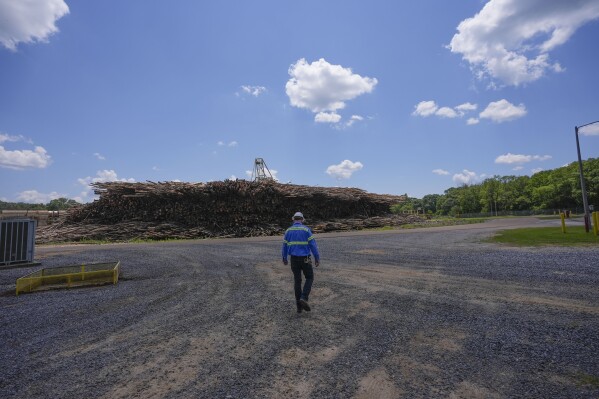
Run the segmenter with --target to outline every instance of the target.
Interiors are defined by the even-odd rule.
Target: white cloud
[[[530,155],[516,154],[506,153],[508,154],[498,156],[495,160],[495,163],[512,164],[520,164],[529,162],[534,161],[544,161],[553,158],[549,155]]]
[[[337,122],[333,127],[337,130],[342,130],[347,129],[352,127],[355,123],[363,121],[365,118],[359,115],[353,115],[344,123],[339,123]],[[371,119],[373,118],[369,117],[367,118]]]
[[[80,184],[85,187],[80,196],[81,201],[77,200],[80,202],[85,202],[89,200],[88,196],[89,196],[91,190],[90,183],[113,182],[117,181],[126,182],[135,182],[135,179],[131,178],[118,178],[117,173],[113,170],[101,170],[97,172],[95,177],[88,176],[84,178],[77,179]]]
[[[456,110],[462,114],[467,112],[476,110],[478,106],[476,105],[478,104],[473,104],[468,102],[459,105],[455,107]]]
[[[416,105],[412,114],[415,116],[427,117],[433,115],[443,118],[462,118],[466,113],[477,109],[477,104],[473,104],[468,102],[464,103],[452,108],[447,106],[440,107],[433,99],[428,101],[422,101]]]
[[[422,101],[416,105],[412,115],[416,116],[427,117],[433,115],[444,118],[453,118],[462,117],[467,113],[476,110],[478,106],[468,102],[461,104],[453,108],[445,106],[439,107],[435,101],[430,100],[428,101]],[[479,114],[479,118],[488,118],[496,122],[504,122],[519,118],[527,114],[526,108],[523,103],[517,106],[512,104],[506,100],[503,99],[496,102],[492,102]],[[473,117],[467,119],[467,125],[479,124],[479,119]]]
[[[531,169],[532,174],[535,174],[544,170],[545,169],[538,167],[540,168],[537,168]]]
[[[552,158],[552,156],[548,155],[541,155],[543,156],[537,155],[533,155],[532,158],[533,160],[542,161],[548,160]]]
[[[227,143],[226,143],[223,141],[218,141],[217,144],[219,146],[236,147],[238,144],[238,142],[234,140]]]
[[[27,168],[38,168],[43,169],[50,165],[51,161],[51,158],[43,147],[39,146],[35,146],[33,151],[31,150],[7,150],[2,146],[0,146],[0,167],[2,167],[19,170]]]
[[[7,142],[13,142],[24,141],[31,142],[24,137],[20,135],[19,136],[15,136],[6,134],[0,133],[0,143]]]
[[[441,169],[436,169],[432,170],[432,173],[439,175],[449,175],[449,172],[445,170]]]
[[[55,24],[57,20],[69,13],[69,8],[63,0],[0,0],[0,43],[5,47],[14,51],[19,43],[31,43],[36,41],[43,42],[47,41],[48,37],[54,33],[59,32]]]
[[[56,192],[52,192],[48,194],[38,192],[37,190],[27,190],[22,192],[17,195],[17,201],[21,202],[38,204],[41,203],[45,204],[49,202],[54,199],[63,198],[69,197],[64,194],[60,194]]]
[[[594,123],[596,124],[590,124],[590,125],[579,128],[579,134],[581,135],[592,136],[599,135],[599,123]]]
[[[326,173],[333,177],[337,179],[349,179],[353,173],[362,169],[364,165],[360,162],[353,162],[349,160],[343,160],[340,164],[336,165],[331,165],[327,168]]]
[[[472,184],[480,180],[480,177],[474,172],[464,169],[462,173],[458,173],[453,175],[453,181],[458,184]]]
[[[577,0],[573,1],[555,0],[490,0],[475,16],[464,20],[458,25],[457,30],[448,47],[452,52],[461,54],[464,60],[468,61],[475,75],[480,78],[488,77],[492,79],[501,81],[505,84],[516,86],[539,79],[549,70],[560,72],[564,70],[559,63],[550,61],[549,52],[567,41],[579,27],[599,17],[599,3],[595,0]]]
[[[531,160],[531,156],[529,155],[513,154],[509,153],[507,154],[498,156],[495,160],[495,163],[503,163],[508,164],[519,163],[523,163],[530,162]]]
[[[333,115],[346,106],[346,101],[351,100],[363,94],[372,92],[378,82],[376,78],[363,77],[352,72],[351,68],[345,68],[340,65],[332,65],[322,58],[310,64],[303,58],[290,66],[288,72],[291,77],[286,84],[286,92],[292,106],[309,110],[316,114],[327,112]],[[322,120],[325,116],[316,117]]]
[[[454,118],[459,116],[457,112],[453,109],[448,107],[440,107],[435,113],[435,115],[446,118]]]
[[[97,171],[96,177],[91,177],[89,176],[85,178],[79,178],[78,180],[79,184],[88,185],[91,183],[106,182],[113,182],[117,181],[126,182],[135,182],[135,179],[131,178],[118,178],[117,173],[113,170],[103,170]]]
[[[512,169],[512,170],[517,171],[519,171],[525,168],[522,166],[517,166]]]
[[[99,160],[105,160],[106,158],[102,155],[101,154],[96,152],[97,153],[92,154]]]
[[[479,116],[481,118],[485,118],[490,119],[498,123],[509,121],[525,116],[527,112],[526,108],[523,103],[517,106],[504,99],[498,101],[489,103],[485,110],[480,113]]]
[[[258,86],[242,85],[241,88],[243,93],[251,95],[255,97],[257,97],[267,91],[266,87],[262,86]]]
[[[365,120],[363,119],[365,118],[359,115],[352,115],[349,121],[347,121],[345,125],[347,127],[351,127],[354,123]]]
[[[341,120],[341,116],[338,114],[334,112],[320,112],[315,115],[315,122],[320,123],[337,123]]]
[[[432,115],[437,111],[438,107],[435,101],[430,100],[432,101],[422,101],[415,106],[415,110],[413,111],[412,115],[426,117]]]

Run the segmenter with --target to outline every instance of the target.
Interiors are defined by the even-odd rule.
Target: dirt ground
[[[296,314],[290,269],[280,262],[281,238],[226,239],[125,245],[38,247],[37,257],[44,267],[119,259],[123,267],[118,285],[44,292],[13,296],[14,279],[30,269],[15,269],[0,271],[0,314],[3,355],[0,364],[0,397],[127,398],[282,398],[389,398],[438,397],[461,398],[565,397],[599,397],[599,261],[599,248],[510,248],[480,242],[498,229],[550,223],[530,218],[495,221],[487,224],[404,231],[361,232],[317,235],[322,258],[310,300],[313,311]]]

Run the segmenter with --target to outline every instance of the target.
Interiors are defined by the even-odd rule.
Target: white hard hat
[[[293,219],[304,219],[304,217],[302,213],[301,212],[297,212],[293,215]]]

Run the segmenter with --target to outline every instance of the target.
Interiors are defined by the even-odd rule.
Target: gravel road
[[[0,398],[366,398],[599,398],[599,248],[513,248],[479,242],[499,229],[546,223],[527,218],[501,220],[479,225],[410,230],[323,234],[316,236],[323,260],[316,272],[311,299],[312,312],[296,313],[291,270],[280,262],[281,237],[128,244],[37,247],[37,257],[43,267],[120,260],[123,271],[118,285],[43,292],[14,296],[15,279],[40,267],[0,270]]]

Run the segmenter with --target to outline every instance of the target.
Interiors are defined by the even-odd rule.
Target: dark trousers
[[[291,267],[294,277],[294,287],[296,302],[300,300],[301,298],[308,301],[309,296],[314,278],[313,269],[310,257],[299,257],[291,256]],[[302,291],[302,271],[306,280]]]

